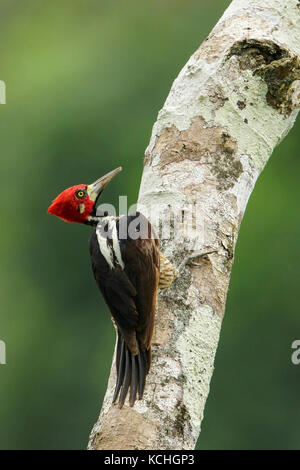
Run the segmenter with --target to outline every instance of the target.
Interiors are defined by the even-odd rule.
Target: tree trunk
[[[193,449],[198,438],[219,338],[238,231],[250,195],[258,177],[276,145],[287,135],[295,120],[300,102],[300,5],[298,0],[234,0],[209,36],[192,56],[175,81],[163,108],[159,113],[145,157],[144,168],[139,197],[140,208],[160,230],[162,252],[177,266],[183,262],[180,276],[170,289],[161,292],[158,302],[155,332],[153,340],[153,363],[147,379],[144,399],[131,408],[126,405],[122,410],[111,404],[115,378],[115,365],[113,361],[107,392],[100,416],[91,433],[89,449]],[[184,260],[196,251],[208,254],[184,265]]]

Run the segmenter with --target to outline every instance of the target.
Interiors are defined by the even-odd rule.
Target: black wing
[[[140,399],[143,394],[146,374],[148,373],[151,361],[151,341],[154,325],[156,298],[159,279],[159,257],[158,240],[153,237],[150,224],[145,217],[138,213],[134,216],[126,216],[115,220],[118,237],[122,236],[122,239],[118,239],[123,268],[117,261],[117,257],[113,254],[113,267],[110,266],[100,249],[96,231],[92,235],[90,241],[90,251],[94,276],[108,306],[117,328],[117,381],[114,398],[115,402],[122,387],[119,404],[123,405],[130,385],[130,405],[133,406],[138,391]],[[114,251],[112,241],[108,238],[107,243],[108,248]],[[134,231],[134,239],[131,234],[130,226]],[[145,236],[145,226],[148,230]]]

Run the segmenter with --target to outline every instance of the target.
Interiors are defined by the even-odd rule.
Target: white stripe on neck
[[[100,250],[103,256],[107,262],[111,269],[115,267],[114,262],[114,258],[116,258],[118,263],[123,270],[125,266],[121,254],[120,246],[118,238],[116,224],[116,218],[109,216],[101,218],[98,224],[96,229],[96,233]],[[103,231],[104,226],[106,230],[104,235]],[[109,243],[110,239],[112,242],[112,247]]]

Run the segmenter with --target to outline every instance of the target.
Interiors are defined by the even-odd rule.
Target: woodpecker
[[[159,252],[159,241],[149,221],[140,213],[115,217],[105,215],[97,215],[97,203],[104,188],[123,168],[119,167],[102,177],[92,184],[80,184],[66,189],[56,197],[48,209],[48,214],[53,214],[67,222],[75,222],[92,226],[94,230],[91,235],[89,245],[93,274],[110,312],[117,334],[116,364],[117,376],[113,399],[114,404],[117,400],[121,409],[129,392],[129,406],[133,406],[137,398],[142,399],[144,390],[146,378],[150,368],[151,360],[151,343],[154,325],[156,305],[157,290],[169,287],[178,275],[178,270]]]

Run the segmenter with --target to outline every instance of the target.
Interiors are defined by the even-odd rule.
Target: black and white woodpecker
[[[125,215],[118,217],[96,215],[96,206],[99,198],[105,186],[121,171],[120,167],[102,177],[92,184],[81,184],[68,188],[58,195],[48,209],[48,213],[53,214],[67,222],[75,222],[93,226],[94,230],[90,238],[90,252],[93,272],[95,279],[109,309],[117,332],[117,348],[116,357],[117,379],[114,393],[113,402],[116,402],[119,396],[119,408],[123,406],[129,390],[129,405],[133,406],[137,397],[141,399],[144,391],[146,376],[149,371],[151,360],[151,343],[154,325],[156,305],[157,290],[169,287],[178,275],[178,270],[159,252],[159,240],[152,229],[151,224],[141,213],[137,212],[133,215]]]

